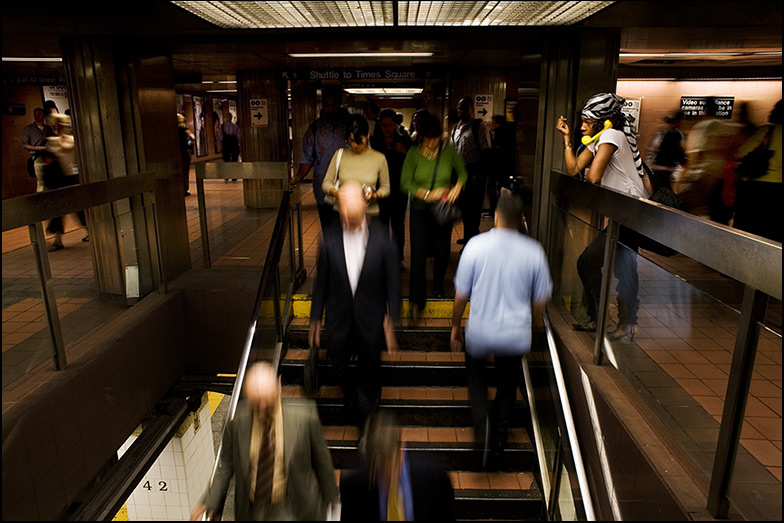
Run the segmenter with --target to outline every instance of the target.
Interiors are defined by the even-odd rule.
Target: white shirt
[[[600,145],[606,143],[615,145],[616,149],[604,171],[600,182],[601,186],[611,188],[638,198],[648,198],[649,195],[637,170],[631,148],[625,135],[622,131],[611,128],[605,130],[601,135],[598,141],[588,146],[589,150],[595,155]]]
[[[354,231],[350,231],[346,229],[345,224],[343,224],[343,235],[344,253],[346,261],[346,268],[353,296],[356,290],[365,258],[369,232],[367,223],[367,219],[364,219],[360,228]]]

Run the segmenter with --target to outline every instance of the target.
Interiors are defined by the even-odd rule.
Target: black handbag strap
[[[443,148],[441,141],[439,139],[439,150],[437,154],[436,162],[434,170],[430,188],[429,190],[431,191],[435,188],[434,187],[439,166],[440,160],[441,155]]]

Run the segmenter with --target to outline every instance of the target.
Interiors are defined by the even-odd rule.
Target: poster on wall
[[[223,121],[223,115],[222,104],[223,100],[216,99],[212,98],[212,121],[214,140],[214,153],[222,153],[222,139],[221,128]]]
[[[202,96],[193,96],[194,119],[196,139],[196,157],[204,156],[208,154],[207,147],[207,130],[205,127],[204,101]]]
[[[185,116],[185,108],[184,95],[182,94],[176,94],[176,113]]]
[[[633,130],[636,135],[639,131],[639,126],[640,116],[642,97],[638,98],[626,98],[625,102],[622,108],[622,112],[629,117]]]
[[[42,87],[42,96],[44,101],[51,101],[55,103],[58,112],[64,115],[70,106],[69,106],[67,89],[65,85],[46,85]]]
[[[228,108],[232,122],[239,123],[238,121],[237,110],[236,101],[234,100],[229,100],[228,103]]]

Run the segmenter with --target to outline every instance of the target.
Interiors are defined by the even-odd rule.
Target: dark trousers
[[[329,226],[335,218],[337,214],[334,209],[333,205],[324,203],[318,203],[317,208],[318,214],[322,229],[323,230]]]
[[[352,331],[345,346],[338,348],[331,348],[329,354],[332,364],[333,379],[343,390],[345,407],[349,410],[349,416],[361,429],[368,417],[378,409],[381,395],[381,373],[380,352],[382,347],[377,343],[370,344],[357,342],[357,338]],[[357,360],[356,374],[352,373],[349,364],[354,355]]]
[[[378,201],[379,207],[379,218],[386,224],[390,225],[393,240],[398,248],[399,260],[403,261],[404,257],[405,237],[405,217],[408,204],[408,193],[393,192],[388,198],[383,198]]]
[[[477,164],[473,164],[470,166],[466,166],[468,173],[468,179],[459,199],[459,203],[462,213],[462,220],[464,228],[464,238],[466,242],[471,238],[479,234],[479,228],[481,220],[482,207],[487,184],[486,177],[481,170],[481,166]]]
[[[489,410],[488,393],[489,371],[487,367],[487,359],[481,358],[473,358],[467,352],[465,356],[469,394],[471,402],[472,421],[475,433],[475,439],[478,444],[484,446],[485,440],[485,427],[489,425],[489,447],[494,450],[501,450],[506,443],[516,400],[518,385],[521,381],[521,356],[494,356],[497,389],[494,404],[493,414]]]
[[[619,233],[619,244],[616,250],[614,273],[619,282],[616,288],[618,294],[617,299],[618,303],[619,321],[636,325],[639,302],[637,298],[639,286],[639,278],[637,270],[637,237],[635,232],[621,226]],[[601,289],[602,269],[604,262],[604,253],[606,234],[606,228],[603,234],[598,234],[579,257],[577,263],[578,272],[584,288],[587,312],[590,319],[595,322],[598,318],[598,309]]]
[[[78,175],[68,175],[60,177],[55,183],[50,182],[49,186],[47,186],[47,189],[53,189],[71,186],[78,185]],[[63,218],[60,216],[51,219],[47,226],[47,232],[51,234],[63,234],[64,232]],[[86,219],[84,210],[80,210],[76,212],[82,226],[86,226]]]
[[[436,222],[429,207],[422,209],[410,209],[410,224],[411,260],[409,297],[412,304],[424,308],[427,298],[426,264],[428,255],[432,252],[434,257],[433,282],[433,289],[443,291],[445,278],[451,249],[451,224],[443,226]]]

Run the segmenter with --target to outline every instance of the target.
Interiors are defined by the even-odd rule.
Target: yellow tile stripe
[[[428,300],[424,310],[420,312],[420,317],[424,319],[452,319],[453,300]],[[292,308],[294,318],[307,319],[310,317],[311,299],[309,295],[303,294],[294,294]],[[401,314],[404,318],[410,316],[410,302],[405,298],[402,303]],[[468,318],[470,308],[470,304],[468,304],[462,318]]]

